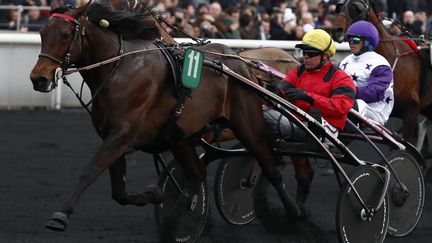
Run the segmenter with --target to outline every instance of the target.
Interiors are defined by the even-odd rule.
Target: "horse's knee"
[[[275,173],[271,173],[268,171],[262,170],[263,174],[269,181],[272,185],[279,185],[284,182],[283,181],[282,175],[276,171]]]
[[[295,177],[298,184],[302,186],[302,188],[307,189],[309,188],[312,181],[312,177],[308,176],[300,176],[296,175]]]

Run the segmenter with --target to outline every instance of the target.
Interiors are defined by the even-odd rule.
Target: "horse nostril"
[[[33,84],[33,86],[34,90],[38,91],[42,87],[48,82],[48,79],[45,77],[39,75],[37,76],[32,76],[31,74],[30,78]]]

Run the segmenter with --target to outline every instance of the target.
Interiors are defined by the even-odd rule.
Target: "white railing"
[[[41,40],[39,34],[31,33],[0,33],[0,109],[8,108],[31,107],[48,107],[54,109],[59,109],[62,107],[80,107],[79,103],[69,89],[60,87],[51,93],[45,94],[33,91],[29,76],[32,68],[36,63],[40,49]],[[211,42],[225,44],[234,48],[247,48],[276,47],[290,51],[294,49],[295,44],[300,43],[297,41],[277,41],[245,40],[210,39]],[[337,44],[338,52],[335,58],[336,61],[340,60],[348,54],[348,45],[344,44]],[[75,89],[79,90],[82,78],[77,73],[68,78],[71,84]],[[176,42],[194,42],[190,39],[176,38]],[[86,88],[84,91],[84,99],[89,101],[90,95]]]
[[[265,47],[273,47],[280,48],[286,50],[295,50],[295,45],[301,43],[301,41],[291,41],[269,40],[257,40],[235,39],[207,39],[213,43],[219,43],[224,44],[232,48],[255,49]],[[41,42],[39,34],[25,33],[0,33],[0,44],[9,44],[13,43],[20,44],[40,44]],[[346,43],[335,43],[337,51],[349,51],[349,45]],[[188,38],[173,38],[179,43],[193,43],[194,41]]]

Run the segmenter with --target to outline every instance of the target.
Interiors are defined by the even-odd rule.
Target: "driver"
[[[350,49],[352,53],[340,62],[340,67],[346,72],[351,75],[357,87],[356,94],[356,100],[359,112],[363,116],[373,120],[383,125],[387,122],[394,105],[393,82],[393,73],[390,65],[384,57],[373,51],[379,45],[379,35],[377,30],[372,23],[365,21],[357,21],[351,25],[347,31],[347,38],[349,42]]]
[[[316,119],[321,122],[328,133],[336,137],[344,128],[348,112],[354,106],[355,92],[355,85],[350,76],[340,69],[329,60],[334,55],[336,51],[335,45],[329,34],[325,31],[320,29],[315,29],[305,34],[301,44],[296,45],[296,48],[300,48],[303,53],[303,63],[290,71],[284,79],[276,85],[277,92],[283,97],[311,115]],[[269,132],[269,136],[274,139],[278,138],[290,140],[297,140],[301,141],[305,139],[305,133],[278,112],[269,108],[264,108],[264,115],[270,127]]]

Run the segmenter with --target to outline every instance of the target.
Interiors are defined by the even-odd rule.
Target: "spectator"
[[[251,5],[254,9],[255,8],[256,13],[259,13],[266,12],[266,10],[265,6],[260,3],[260,0],[251,0],[250,3],[250,7]]]
[[[289,24],[285,25],[283,21],[283,17],[284,13],[280,8],[274,8],[273,10],[273,14],[271,15],[270,26],[270,32],[271,40],[291,40],[295,39],[294,29],[295,25],[293,26]],[[290,30],[289,27],[293,27]]]
[[[239,0],[218,0],[218,1],[224,10],[225,9],[226,9],[232,6],[234,6],[238,8],[240,7]]]
[[[403,16],[403,20],[402,22],[403,26],[407,28],[408,30],[412,31],[413,34],[420,35],[422,34],[422,32],[421,28],[422,24],[420,21],[416,21],[415,18],[413,11],[409,10],[408,10],[404,12]]]
[[[315,27],[315,23],[312,13],[308,12],[304,12],[298,24],[300,25],[304,25],[308,24],[314,27]]]
[[[400,18],[405,10],[408,9],[406,0],[387,0],[387,7],[388,11],[392,18],[399,19],[400,21]]]
[[[187,4],[182,4],[181,6],[185,11],[185,13],[188,17],[189,15],[189,24],[193,25],[196,19],[196,12],[194,7],[193,4],[189,3]]]
[[[210,4],[209,9],[209,13],[215,20],[221,17],[222,15],[222,10],[221,6],[218,2],[214,2]]]
[[[303,36],[307,33],[305,32],[309,29],[305,29],[302,25],[297,25],[296,27],[295,25],[294,34],[294,39],[297,40],[302,40]]]
[[[196,19],[194,23],[195,31],[194,29],[195,35],[196,35],[201,38],[226,38],[222,29],[218,27],[216,21],[210,14],[206,13],[200,15],[196,17]]]
[[[28,11],[27,17],[25,23],[23,24],[23,28],[25,28],[25,31],[34,31],[38,32],[46,22],[46,19],[44,18],[40,15],[40,11],[36,9],[32,9]]]
[[[272,9],[274,6],[274,0],[260,0],[260,3],[263,7],[264,5],[265,11],[266,13],[270,14],[272,10]]]
[[[209,13],[212,18],[212,24],[216,26],[216,27],[219,31],[224,32],[226,31],[226,28],[224,22],[224,17],[225,19],[224,13],[222,10],[221,5],[217,2],[213,2],[209,7]]]
[[[214,25],[208,20],[205,20],[201,22],[199,27],[200,29],[200,36],[198,37],[205,38],[226,38],[224,34],[220,30],[219,32],[218,28]]]
[[[261,23],[261,39],[263,40],[267,40],[271,39],[270,28],[270,22],[267,20],[262,20]]]
[[[315,26],[319,28],[321,27],[325,27],[328,28],[329,22],[327,18],[328,12],[328,5],[326,2],[322,1],[318,4],[317,11],[317,17],[315,22]]]
[[[308,6],[309,6],[313,9],[317,8],[320,3],[324,1],[320,0],[307,0],[304,2],[306,2]]]
[[[256,25],[253,16],[246,12],[242,12],[242,13],[239,20],[240,26],[239,30],[240,32],[241,39],[260,39],[260,34],[259,29]]]
[[[427,28],[428,18],[425,11],[419,11],[415,13],[415,21],[419,21],[417,22],[421,23],[421,29],[422,33],[425,33]]]
[[[306,1],[304,0],[300,0],[298,3],[296,13],[298,19],[301,19],[302,18],[304,14],[309,13],[309,7]]]
[[[18,26],[19,13],[16,9],[13,9],[9,10],[8,16],[6,20],[7,22],[7,24],[4,29],[13,30],[17,30]]]
[[[241,38],[239,28],[240,27],[239,23],[239,19],[240,15],[238,7],[234,6],[235,5],[231,5],[227,8],[226,13],[227,14],[224,19],[224,23],[226,28],[226,30],[224,33],[225,37],[229,39],[239,39]]]
[[[178,30],[182,30],[184,32],[188,34],[193,35],[193,28],[191,24],[189,24],[189,18],[186,14],[185,10],[184,10],[180,8],[174,8],[171,14],[173,18],[174,19],[173,24]],[[173,37],[185,37],[185,35],[179,31],[173,31],[172,36]]]
[[[175,8],[178,4],[179,1],[177,0],[162,0],[161,2],[164,4],[167,9]]]
[[[196,10],[197,16],[203,15],[205,14],[209,14],[209,5],[206,3],[201,3],[197,6]]]

